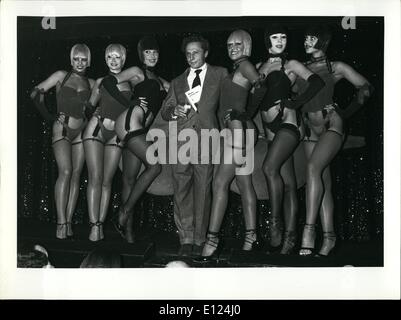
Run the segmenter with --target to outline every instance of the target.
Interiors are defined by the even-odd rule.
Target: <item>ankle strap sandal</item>
[[[292,253],[296,245],[296,241],[297,237],[296,231],[290,230],[286,230],[284,233],[284,239],[282,248],[280,252],[280,254],[287,255]]]
[[[269,229],[270,245],[270,249],[273,251],[277,250],[280,246],[282,241],[282,225],[281,220],[277,217],[272,217],[270,223]]]
[[[337,249],[336,244],[336,238],[337,240],[336,234],[332,231],[328,231],[330,232],[323,232],[323,241],[322,246],[319,252],[316,256],[321,257],[327,257],[332,254],[333,254],[335,250],[333,249]]]
[[[316,228],[316,224],[306,224],[305,223],[302,237],[302,241],[301,248],[299,254],[299,255],[304,256],[310,256],[314,254],[315,248]]]
[[[57,227],[56,230],[56,238],[62,240],[63,240],[67,239],[67,222],[63,223],[56,223]],[[65,237],[64,234],[64,230],[65,232]],[[64,229],[65,227],[66,229]]]
[[[103,225],[103,222],[99,221],[95,221],[97,222],[89,222],[89,226],[92,228],[95,227],[99,227]]]
[[[206,236],[206,240],[205,245],[208,245],[213,247],[216,248],[218,247],[220,241],[219,238],[219,233],[217,232],[212,232],[208,231]]]
[[[211,255],[203,256],[202,255],[193,259],[194,263],[202,263],[213,262],[217,260],[218,260],[219,253],[221,249],[221,243],[219,237],[219,233],[218,232],[214,232],[208,231],[206,236],[206,240],[204,245],[204,249],[207,246],[211,247],[214,249]]]
[[[262,243],[259,241],[256,229],[248,229],[250,230],[245,230],[245,238],[244,243],[242,249],[244,251],[253,251],[260,250],[262,246]]]

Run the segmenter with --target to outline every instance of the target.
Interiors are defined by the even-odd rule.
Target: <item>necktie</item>
[[[192,84],[192,88],[193,88],[199,85],[200,87],[201,83],[199,75],[201,71],[202,73],[202,70],[200,69],[196,70],[195,71],[196,75]]]

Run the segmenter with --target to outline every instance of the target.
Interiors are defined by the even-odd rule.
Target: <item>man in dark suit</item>
[[[189,67],[183,74],[172,80],[168,94],[164,102],[160,114],[165,121],[176,121],[178,135],[185,129],[192,129],[196,134],[198,141],[197,161],[193,159],[188,163],[182,162],[178,156],[177,164],[172,164],[174,195],[174,219],[179,232],[181,246],[179,252],[180,256],[200,255],[204,244],[209,221],[211,201],[211,184],[213,173],[213,165],[209,160],[207,164],[200,164],[200,153],[201,129],[217,129],[218,125],[216,114],[219,102],[221,82],[227,75],[227,69],[210,65],[205,62],[209,52],[209,42],[201,36],[192,35],[183,40],[182,49],[185,54]],[[199,93],[194,96],[192,103],[196,108],[192,107],[185,93],[192,88]],[[176,141],[178,154],[180,149],[187,141]],[[170,131],[169,138],[176,139]],[[208,155],[211,161],[212,155]]]

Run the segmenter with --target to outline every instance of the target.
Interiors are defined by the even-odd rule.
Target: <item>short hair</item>
[[[91,62],[91,53],[89,48],[86,44],[82,44],[78,43],[79,44],[75,44],[71,49],[70,54],[70,62],[72,63],[74,55],[75,55],[78,53],[83,53],[88,59],[88,66],[90,66]]]
[[[124,65],[126,60],[126,48],[120,44],[111,44],[106,48],[105,53],[105,58],[107,62],[107,56],[112,52],[118,52],[121,56],[122,60],[122,64]]]
[[[329,26],[325,25],[312,25],[307,28],[305,32],[305,36],[314,36],[319,39],[318,40],[315,46],[315,48],[323,51],[326,52],[327,48],[329,45],[331,41],[332,37],[332,32]]]
[[[252,39],[249,33],[241,29],[240,29],[233,31],[230,35],[227,40],[227,43],[231,38],[235,37],[239,37],[242,39],[244,47],[244,54],[245,56],[249,56],[251,55],[252,45]]]
[[[155,50],[159,52],[160,52],[159,46],[155,37],[149,35],[143,37],[138,41],[137,48],[138,56],[140,60],[143,64],[144,60],[143,52],[146,50]]]
[[[266,49],[270,49],[272,46],[271,39],[270,41],[270,36],[281,33],[282,34],[286,34],[288,37],[288,29],[284,26],[280,24],[276,23],[275,23],[266,28],[264,33],[264,37],[265,45]]]
[[[199,34],[194,34],[189,36],[188,36],[183,39],[181,47],[181,51],[185,54],[186,52],[186,48],[188,44],[193,42],[197,42],[201,44],[201,48],[205,51],[209,51],[209,41]]]

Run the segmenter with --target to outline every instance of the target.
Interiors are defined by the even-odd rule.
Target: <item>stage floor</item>
[[[244,253],[240,250],[241,240],[225,238],[223,249],[217,261],[205,264],[195,263],[192,258],[180,258],[177,254],[179,247],[178,236],[174,233],[169,233],[154,229],[143,229],[138,232],[137,237],[138,241],[134,244],[127,244],[114,229],[110,222],[104,225],[105,240],[94,243],[88,240],[89,225],[74,225],[74,239],[60,240],[55,238],[55,224],[28,219],[18,219],[18,244],[31,245],[39,244],[48,250],[51,263],[58,268],[78,268],[86,255],[96,248],[112,251],[120,255],[123,268],[164,268],[169,262],[180,260],[186,262],[188,266],[201,268],[208,267],[310,267],[341,267],[345,266],[364,267],[378,267],[383,266],[383,242],[378,240],[374,241],[359,242],[343,241],[339,242],[334,254],[327,258],[300,257],[296,254],[285,256],[263,250],[255,253]]]

